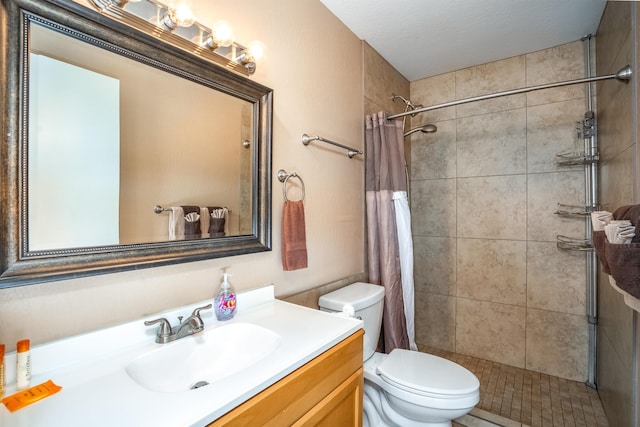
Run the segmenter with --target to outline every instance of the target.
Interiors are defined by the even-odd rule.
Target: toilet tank
[[[352,306],[355,312],[355,316],[363,320],[365,333],[364,338],[364,343],[363,356],[365,361],[372,356],[376,349],[379,340],[382,318],[382,314],[384,299],[384,287],[368,283],[359,282],[344,287],[324,295],[319,298],[319,306],[322,311],[333,312],[342,312],[346,304]]]

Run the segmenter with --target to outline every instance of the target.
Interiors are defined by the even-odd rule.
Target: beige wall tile
[[[447,120],[449,121],[437,122],[438,129],[436,133],[428,134],[417,132],[411,135],[411,180],[446,178],[454,178],[456,175],[456,124],[455,120]]]
[[[421,104],[426,107],[452,101],[456,99],[455,88],[455,73],[452,72],[411,82],[410,87],[411,99],[414,104]],[[455,119],[455,107],[447,107],[420,114],[412,118],[412,128],[421,124]]]
[[[599,335],[606,336],[612,348],[617,354],[617,358],[622,364],[617,368],[626,371],[631,371],[633,367],[633,342],[630,338],[633,336],[634,320],[634,315],[633,310],[624,304],[622,295],[609,284],[608,276],[601,272],[599,279],[598,296],[599,312],[598,325]]]
[[[525,308],[515,306],[458,298],[456,308],[456,352],[495,361],[522,368],[525,366]]]
[[[614,61],[621,51],[621,47],[630,36],[631,32],[632,2],[608,2],[605,8],[597,33],[597,53],[596,57],[597,71],[598,75],[611,73],[619,70],[614,68]]]
[[[412,181],[411,186],[411,200],[412,226],[413,234],[424,236],[455,237],[456,233],[456,179],[437,179],[435,180],[426,180]]]
[[[378,103],[366,97],[363,98],[364,110],[364,114],[367,115],[371,115],[375,114],[380,111],[384,111],[385,107]]]
[[[332,282],[323,285],[297,294],[287,296],[283,296],[279,298],[285,301],[315,309],[319,309],[318,301],[320,296],[356,282],[366,282],[369,275],[363,272],[361,273]]]
[[[597,377],[598,391],[611,425],[636,425],[639,421],[634,419],[632,407],[634,383],[639,384],[640,375],[632,376],[634,352],[638,354],[638,341],[633,336],[634,323],[638,323],[638,317],[623,303],[622,296],[608,284],[608,276],[600,272],[598,291],[598,320]],[[637,78],[629,84],[624,84],[611,80],[598,83],[597,88],[598,97],[597,110],[600,153],[599,175],[600,181],[599,196],[606,209],[613,210],[619,206],[637,202],[637,169],[635,165],[637,153],[637,136],[634,128],[639,124],[633,113],[638,101],[634,92],[637,88]],[[632,63],[633,55],[640,45],[637,33],[638,23],[638,5],[634,2],[607,2],[596,37],[596,74],[601,75],[616,72],[623,66]],[[634,33],[637,39],[632,39]]]
[[[584,152],[584,140],[577,136],[576,123],[583,120],[585,112],[585,103],[584,98],[535,106],[527,108],[527,172],[532,173],[562,171],[567,171],[566,167],[556,166],[556,155],[562,153]],[[584,170],[581,166],[573,169]]]
[[[634,155],[635,147],[633,146],[606,162],[603,161],[599,169],[600,173],[599,200],[605,209],[612,211],[621,206],[633,203],[634,186],[631,178],[634,176]]]
[[[456,239],[454,238],[413,236],[414,252],[414,284],[416,291],[426,292],[443,295],[448,295],[455,296],[456,292]]]
[[[457,246],[457,297],[522,306],[526,306],[526,255],[527,247],[526,242],[522,241],[471,239],[458,239]]]
[[[526,54],[526,86],[532,86],[584,78],[584,46],[582,40],[569,43],[532,53]],[[584,98],[584,85],[572,85],[567,86],[531,92],[527,93],[527,105],[529,106],[549,103],[573,99]]]
[[[527,307],[573,314],[578,315],[584,315],[586,311],[585,303],[586,293],[585,258],[582,252],[563,251],[557,248],[555,242],[537,242],[529,241],[527,256]]]
[[[455,298],[447,296],[439,295],[423,292],[416,292],[415,311],[416,309],[416,344],[423,345],[449,351],[455,351]]]
[[[635,143],[635,138],[633,126],[634,112],[632,108],[634,96],[633,89],[633,84],[622,84],[615,80],[609,80],[598,83],[599,102],[598,109],[598,124],[599,140],[604,141],[600,146],[601,159],[605,164]],[[620,55],[615,59],[614,72],[626,64],[630,64],[632,60],[631,40],[627,39]]]
[[[455,72],[456,80],[456,96],[457,100],[514,89],[525,87],[525,56],[519,56],[464,69]],[[516,95],[469,103],[456,106],[457,118],[526,107],[526,94]]]
[[[584,206],[585,202],[584,177],[584,171],[577,171],[534,174],[528,174],[527,236],[529,240],[555,242],[558,234],[566,236],[580,238],[584,236],[585,223],[583,218],[570,217],[553,214],[558,210],[558,203],[569,205]]]
[[[587,373],[587,354],[588,326],[586,317],[527,308],[526,368],[532,370],[577,381],[585,381]]]
[[[601,361],[608,361],[605,375],[599,375],[597,379],[598,393],[604,408],[606,408],[607,417],[610,426],[633,426],[632,415],[633,393],[633,377],[628,374],[632,371],[621,367],[626,364],[619,358],[607,336],[603,336],[598,342],[598,346],[597,359]]]
[[[458,237],[473,238],[526,240],[526,175],[511,175],[509,176],[501,176],[457,179],[458,184],[457,191]]]
[[[391,113],[398,113],[404,111],[404,103],[392,102],[391,98],[393,93],[407,97],[409,96],[410,86],[408,81],[399,73],[379,54],[365,42],[363,42],[364,80],[364,95],[385,110]]]
[[[516,174],[526,173],[527,146],[526,135],[526,109],[521,109],[512,110],[458,119],[456,136],[458,160],[457,165],[457,177]]]

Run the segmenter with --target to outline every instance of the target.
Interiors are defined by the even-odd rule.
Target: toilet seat
[[[440,357],[424,353],[401,349],[394,349],[381,363],[377,365],[376,372],[383,380],[393,386],[410,393],[422,396],[442,399],[462,397],[466,395],[478,393],[479,382],[475,375],[460,365]]]

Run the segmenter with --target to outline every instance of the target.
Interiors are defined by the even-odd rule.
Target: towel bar
[[[163,207],[159,205],[155,205],[157,206],[154,206],[153,211],[154,213],[159,214],[163,212],[167,212],[171,211],[171,208],[163,208]],[[233,212],[229,209],[226,210],[230,213]]]
[[[362,155],[363,153],[362,151],[324,138],[320,136],[310,136],[306,134],[302,134],[302,141],[303,145],[307,146],[311,141],[316,140],[331,144],[347,150],[348,158],[352,158],[356,155]]]

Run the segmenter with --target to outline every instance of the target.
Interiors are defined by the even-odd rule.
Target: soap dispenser
[[[220,291],[215,299],[214,304],[216,316],[219,321],[229,320],[234,317],[236,309],[236,295],[228,280],[228,273],[223,273],[223,281],[221,284]]]

